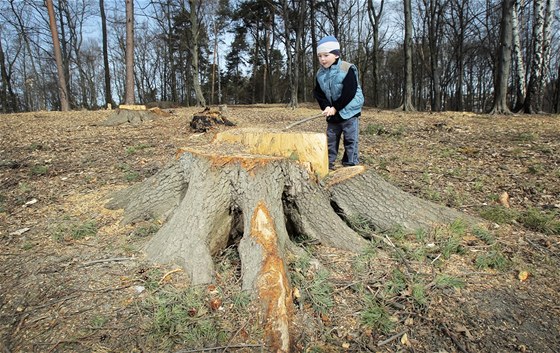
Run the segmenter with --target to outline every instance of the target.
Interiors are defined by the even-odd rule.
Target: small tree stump
[[[207,108],[201,112],[194,114],[191,120],[190,125],[191,129],[195,132],[201,133],[202,132],[207,132],[217,125],[232,126],[236,124],[229,120],[221,110],[212,110],[209,108]]]
[[[268,351],[287,352],[291,350],[290,325],[293,312],[292,291],[286,271],[286,255],[299,256],[301,249],[291,240],[295,234],[328,246],[359,253],[369,243],[346,224],[347,217],[358,216],[364,218],[378,229],[383,230],[399,225],[407,229],[425,228],[437,223],[447,223],[461,217],[471,223],[477,221],[454,210],[425,201],[408,194],[385,182],[372,171],[362,167],[344,168],[327,175],[328,162],[325,134],[293,133],[245,129],[228,131],[217,135],[210,146],[180,149],[175,160],[164,169],[144,182],[115,194],[108,207],[125,209],[124,223],[147,217],[163,217],[166,221],[145,247],[146,255],[155,262],[181,264],[194,285],[214,282],[214,257],[240,236],[238,250],[241,261],[242,289],[250,292],[260,303],[265,319],[264,325]]]
[[[114,110],[103,124],[103,125],[108,126],[115,126],[123,124],[129,123],[133,125],[139,125],[146,121],[155,119],[157,116],[154,112],[147,110],[145,105],[120,105],[118,109]]]

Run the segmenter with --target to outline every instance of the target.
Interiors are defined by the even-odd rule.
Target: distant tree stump
[[[219,110],[211,109],[208,107],[201,112],[194,114],[191,120],[190,125],[191,129],[195,132],[207,132],[218,125],[231,126],[235,126],[235,123],[229,120],[226,116],[226,111],[225,106],[220,106]]]
[[[328,175],[328,162],[325,134],[274,132],[252,129],[239,129],[217,134],[212,144],[202,148],[183,148],[166,168],[142,183],[116,193],[107,207],[125,209],[124,223],[148,217],[166,217],[164,225],[145,247],[146,255],[155,262],[179,264],[183,267],[194,285],[214,282],[214,264],[213,257],[234,242],[232,238],[240,235],[238,250],[241,261],[242,287],[259,300],[266,319],[265,323],[268,351],[290,352],[290,325],[293,312],[292,292],[286,271],[285,257],[290,254],[298,256],[301,250],[291,237],[297,234],[325,245],[355,252],[362,251],[368,242],[346,224],[346,217],[361,216],[381,230],[400,225],[407,229],[423,228],[439,222],[449,222],[459,218],[471,219],[456,211],[421,200],[394,187],[364,167],[343,168]]]
[[[133,125],[139,125],[146,121],[155,119],[159,114],[151,110],[147,110],[145,105],[120,105],[118,109],[114,110],[109,116],[106,121],[103,122],[103,125],[108,126],[115,126],[129,123]]]

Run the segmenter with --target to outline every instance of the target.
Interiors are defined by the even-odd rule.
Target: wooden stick
[[[297,121],[285,127],[283,130],[287,130],[293,127],[306,122],[323,116],[322,112],[321,114],[320,114],[310,117]]]
[[[228,347],[219,346],[221,347],[213,347],[196,349],[188,350],[181,350],[174,352],[177,353],[189,353],[200,352],[209,351],[220,350]],[[261,344],[239,344],[235,345],[230,345],[229,348],[240,348],[259,347],[263,347],[263,345]]]
[[[406,330],[392,336],[385,340],[378,343],[377,346],[380,347],[397,339],[406,333],[407,333],[407,330]]]
[[[82,264],[80,267],[85,267],[100,263],[113,262],[132,261],[136,260],[135,258],[115,257],[116,258],[111,258],[95,260],[90,261],[83,263]]]
[[[168,272],[159,280],[158,285],[161,285],[166,278],[173,273],[182,271],[181,267],[176,269],[172,270]]]

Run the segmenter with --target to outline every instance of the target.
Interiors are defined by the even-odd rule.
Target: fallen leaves
[[[531,274],[527,271],[521,270],[523,271],[519,271],[518,275],[518,279],[522,282],[527,280]]]

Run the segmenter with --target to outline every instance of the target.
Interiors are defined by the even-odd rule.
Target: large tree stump
[[[214,257],[240,236],[238,250],[241,261],[242,288],[252,293],[260,302],[266,318],[265,327],[270,351],[290,352],[290,320],[293,310],[290,286],[284,261],[288,254],[298,255],[300,248],[291,240],[297,235],[331,247],[358,252],[369,243],[346,224],[346,218],[356,216],[365,218],[380,231],[398,225],[409,229],[424,228],[439,222],[449,223],[459,217],[475,222],[459,212],[421,200],[394,187],[364,167],[344,168],[327,175],[328,163],[325,134],[276,132],[240,129],[227,131],[216,136],[212,144],[203,148],[183,148],[166,168],[142,183],[116,193],[108,208],[125,208],[124,222],[131,222],[148,217],[165,218],[163,226],[144,248],[150,260],[161,263],[175,263],[182,266],[194,285],[209,283],[214,280]]]

